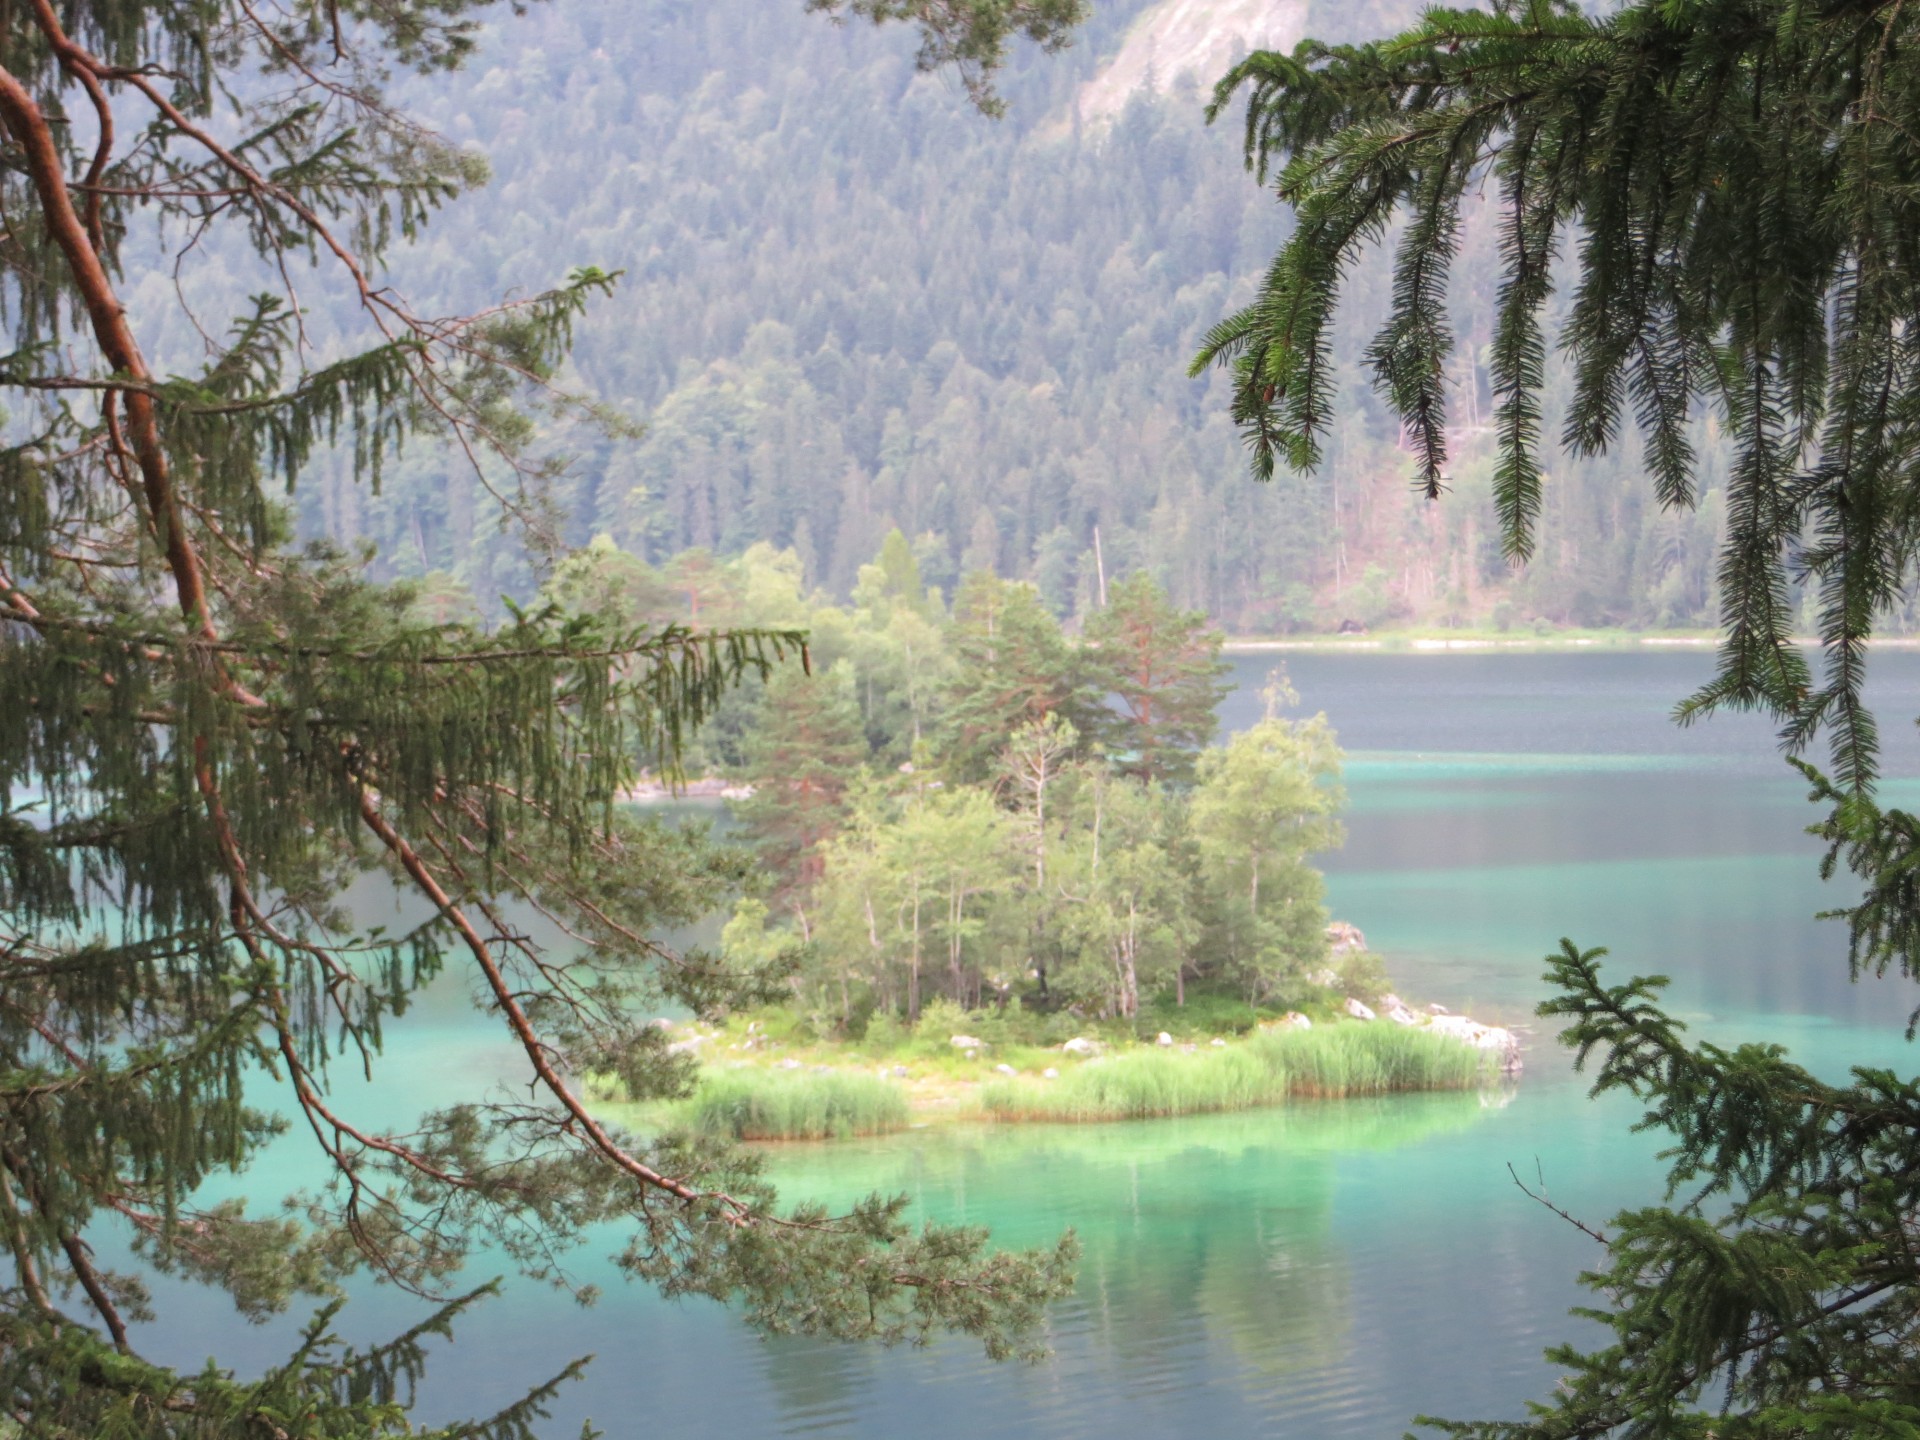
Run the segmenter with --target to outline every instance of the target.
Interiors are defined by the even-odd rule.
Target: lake
[[[1081,1127],[952,1128],[779,1152],[774,1166],[789,1194],[846,1198],[871,1189],[909,1192],[928,1215],[989,1225],[1003,1243],[1038,1243],[1073,1225],[1086,1245],[1077,1294],[1053,1314],[1053,1359],[1037,1367],[990,1365],[967,1343],[888,1353],[798,1340],[763,1341],[708,1302],[672,1304],[615,1280],[593,1309],[523,1282],[474,1314],[437,1359],[420,1399],[421,1419],[483,1413],[585,1352],[597,1358],[556,1406],[551,1434],[573,1434],[588,1415],[613,1437],[651,1433],[889,1437],[1270,1435],[1306,1440],[1398,1434],[1418,1411],[1457,1418],[1517,1416],[1553,1383],[1543,1347],[1591,1332],[1565,1313],[1584,1298],[1573,1277],[1599,1257],[1594,1243],[1518,1191],[1507,1167],[1587,1221],[1659,1197],[1656,1137],[1630,1135],[1631,1104],[1592,1102],[1546,1032],[1532,1034],[1521,1083],[1496,1093],[1317,1104],[1202,1119]],[[1523,1025],[1540,996],[1541,956],[1565,936],[1611,949],[1614,972],[1670,974],[1672,1007],[1701,1035],[1777,1041],[1823,1074],[1870,1062],[1914,1068],[1901,1025],[1920,993],[1892,982],[1848,983],[1843,927],[1812,917],[1851,893],[1818,880],[1803,783],[1776,756],[1769,726],[1747,715],[1676,728],[1670,708],[1707,674],[1707,652],[1638,650],[1466,654],[1292,652],[1283,658],[1306,712],[1325,710],[1348,752],[1348,844],[1325,860],[1333,914],[1361,926],[1407,998]],[[363,1104],[396,1114],[418,1110],[509,1066],[497,1040],[443,996],[406,1021],[399,1053]],[[196,1367],[210,1350],[243,1367],[285,1355],[288,1327],[246,1330],[220,1305],[164,1287],[173,1325],[140,1338],[152,1356]],[[1920,800],[1920,654],[1878,653],[1873,694],[1888,732],[1889,797]],[[418,1318],[418,1305],[377,1289],[350,1306],[348,1329],[371,1338]],[[1272,656],[1237,656],[1227,727],[1252,723]],[[294,1180],[267,1170],[251,1183],[269,1201]]]

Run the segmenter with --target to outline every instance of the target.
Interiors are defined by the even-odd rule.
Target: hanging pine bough
[[[172,1373],[135,1355],[127,1327],[152,1311],[141,1276],[103,1271],[88,1237],[110,1224],[152,1269],[220,1286],[257,1318],[365,1269],[434,1297],[477,1245],[493,1245],[531,1275],[570,1285],[564,1257],[595,1224],[627,1222],[621,1268],[668,1291],[736,1300],[761,1327],[896,1342],[950,1329],[979,1337],[994,1356],[1030,1349],[1044,1303],[1065,1290],[1073,1248],[991,1255],[977,1230],[906,1225],[902,1200],[870,1199],[847,1213],[781,1208],[750,1157],[712,1142],[621,1135],[586,1111],[574,1077],[611,1071],[634,1096],[684,1092],[691,1066],[630,1017],[667,996],[703,1009],[757,997],[782,978],[663,948],[651,934],[703,914],[741,878],[742,859],[615,809],[636,760],[672,767],[682,739],[740,679],[805,659],[797,632],[627,631],[593,616],[516,612],[502,628],[420,623],[405,591],[369,585],[343,556],[291,548],[274,495],[323,447],[345,449],[370,484],[393,449],[423,432],[453,444],[539,544],[549,464],[523,449],[533,413],[596,411],[552,382],[574,319],[615,277],[579,269],[559,288],[466,317],[424,317],[375,279],[384,249],[481,176],[477,164],[383,104],[384,67],[446,68],[472,47],[472,22],[462,1],[370,6],[243,0],[161,9],[122,0],[27,0],[0,15],[1,295],[11,348],[0,368],[12,416],[0,460],[0,1232],[12,1279],[0,1296],[0,1431],[62,1436],[399,1435],[424,1333],[445,1331],[475,1295],[447,1302],[424,1329],[372,1353],[343,1350],[323,1309],[290,1363],[259,1380]],[[455,963],[522,1054],[532,1088],[427,1114],[405,1135],[362,1125],[330,1095],[328,1056],[373,1073],[411,995]],[[149,360],[118,287],[124,273],[218,242],[221,265],[257,260],[261,290],[230,323],[188,312],[207,357],[192,374],[164,374]],[[240,1168],[287,1123],[309,1135],[330,1179],[290,1215],[195,1199],[215,1170]],[[368,869],[385,869],[429,918],[402,936],[359,926],[335,897]],[[367,343],[309,335],[295,272],[344,294]],[[553,1384],[500,1415],[448,1435],[530,1435]],[[540,912],[571,938],[565,954],[536,945],[509,907]],[[249,1105],[276,1084],[291,1123]],[[968,6],[926,5],[933,32]]]
[[[1574,383],[1562,443],[1577,455],[1603,450],[1634,424],[1666,505],[1692,504],[1696,468],[1685,425],[1698,405],[1715,406],[1731,434],[1727,537],[1719,571],[1726,631],[1717,677],[1679,712],[1687,720],[1726,704],[1772,711],[1791,750],[1829,731],[1834,776],[1798,762],[1830,816],[1815,829],[1864,884],[1863,902],[1848,910],[1853,969],[1920,977],[1920,819],[1873,801],[1877,733],[1862,700],[1866,643],[1877,612],[1909,582],[1920,527],[1920,11],[1901,3],[1643,0],[1596,18],[1567,5],[1507,3],[1486,12],[1431,10],[1416,28],[1377,44],[1252,55],[1217,87],[1213,115],[1247,91],[1247,161],[1297,208],[1298,222],[1251,305],[1213,330],[1194,366],[1227,363],[1256,474],[1316,464],[1333,388],[1328,340],[1341,278],[1355,251],[1401,220],[1391,313],[1369,354],[1375,379],[1407,429],[1427,495],[1445,489],[1446,286],[1463,202],[1492,188],[1500,210],[1502,281],[1491,358],[1498,446],[1495,490],[1510,557],[1526,558],[1541,505],[1545,311],[1562,247],[1575,289],[1560,336]],[[1606,1298],[1591,1314],[1615,1332],[1608,1348],[1549,1352],[1567,1373],[1556,1396],[1521,1423],[1433,1423],[1456,1435],[1496,1438],[1894,1436],[1920,1434],[1920,1269],[1911,1240],[1920,1205],[1920,1085],[1874,1070],[1832,1087],[1789,1063],[1778,1047],[1690,1045],[1658,1006],[1659,977],[1603,984],[1596,952],[1564,944],[1547,977],[1561,993],[1541,1013],[1563,1018],[1582,1061],[1601,1054],[1596,1090],[1624,1090],[1647,1103],[1646,1125],[1673,1135],[1670,1206],[1633,1211],[1588,1232],[1607,1252],[1586,1281]],[[1790,641],[1789,593],[1799,578],[1817,590],[1825,672],[1817,677]]]

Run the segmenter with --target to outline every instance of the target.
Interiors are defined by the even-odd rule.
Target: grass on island
[[[1492,1077],[1493,1058],[1450,1038],[1387,1023],[1336,1025],[1258,1035],[1243,1045],[1184,1054],[1157,1050],[1134,1051],[1064,1072],[1056,1080],[1000,1079],[983,1084],[980,1100],[987,1116],[1008,1121],[1102,1121],[1179,1116],[1279,1104],[1291,1098],[1341,1098],[1472,1087]]]
[[[944,1000],[931,1001],[915,1025],[884,1015],[870,1017],[853,1038],[823,1038],[818,1021],[776,1006],[689,1032],[706,1059],[692,1094],[681,1100],[640,1104],[633,1122],[747,1141],[827,1139],[887,1134],[929,1120],[1103,1121],[1249,1110],[1299,1099],[1366,1097],[1472,1088],[1498,1078],[1493,1058],[1451,1038],[1384,1022],[1360,1023],[1318,1005],[1312,1029],[1262,1029],[1275,1015],[1233,996],[1189,993],[1185,1007],[1160,996],[1131,1021],[1024,1012],[1015,1007],[968,1012]],[[1385,986],[1376,959],[1360,954],[1343,961],[1348,992]],[[1072,1037],[1090,1038],[1103,1053],[1090,1059],[1062,1052],[1061,1044]],[[616,1084],[602,1080],[600,1100],[624,1105]],[[956,1035],[974,1036],[964,1048],[951,1043]],[[1174,1045],[1152,1043],[1164,1031]]]
[[[822,1139],[881,1134],[905,1129],[909,1119],[908,1101],[903,1086],[872,1076],[840,1072],[818,1073],[742,1068],[707,1070],[692,1095],[674,1107],[674,1120],[700,1133],[742,1140]]]

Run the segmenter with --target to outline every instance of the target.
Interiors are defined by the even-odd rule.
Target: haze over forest
[[[1389,300],[1389,267],[1377,254],[1351,276],[1338,357],[1352,379],[1323,473],[1252,487],[1221,382],[1184,376],[1202,333],[1247,296],[1289,222],[1242,168],[1237,117],[1206,127],[1202,86],[1161,72],[1159,56],[1193,57],[1210,78],[1230,60],[1245,7],[1234,0],[1116,0],[1062,57],[1023,55],[1001,82],[1006,118],[981,117],[951,77],[916,75],[910,33],[833,25],[763,0],[584,0],[515,18],[462,73],[407,83],[400,101],[488,160],[495,179],[439,218],[395,270],[410,294],[449,310],[551,283],[575,263],[626,272],[579,330],[569,378],[647,428],[639,439],[556,421],[547,445],[572,461],[553,498],[567,544],[604,534],[655,564],[696,546],[727,557],[762,539],[797,551],[808,583],[843,597],[893,526],[913,538],[923,577],[949,595],[970,568],[1033,581],[1063,620],[1083,616],[1097,594],[1095,535],[1109,574],[1150,569],[1179,602],[1237,633],[1279,633],[1410,620],[1429,624],[1707,626],[1715,614],[1711,559],[1722,523],[1714,444],[1702,418],[1703,502],[1693,514],[1662,514],[1627,436],[1613,456],[1575,464],[1555,456],[1536,560],[1517,575],[1502,557],[1489,497],[1492,445],[1485,349],[1491,327],[1497,241],[1484,209],[1468,221],[1456,270],[1453,493],[1436,506],[1414,496],[1397,428],[1360,374],[1365,347]],[[372,495],[340,464],[302,478],[298,513],[307,534],[374,542],[388,574],[448,573],[486,606],[535,590],[534,570],[460,460],[423,445],[407,452]],[[1259,6],[1274,42],[1383,33],[1413,20],[1411,3]]]

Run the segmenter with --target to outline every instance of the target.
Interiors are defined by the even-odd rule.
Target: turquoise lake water
[[[553,1435],[572,1435],[589,1415],[611,1435],[940,1437],[1281,1436],[1291,1440],[1398,1435],[1412,1416],[1512,1417],[1553,1383],[1541,1349],[1584,1332],[1566,1311],[1585,1299],[1573,1276],[1598,1257],[1592,1243],[1518,1191],[1508,1166],[1590,1221],[1659,1196],[1656,1137],[1630,1135],[1631,1105],[1591,1102],[1546,1033],[1532,1033],[1521,1083],[1498,1093],[1330,1103],[1203,1119],[1104,1126],[927,1130],[876,1141],[780,1149],[775,1168],[789,1193],[834,1197],[904,1189],[928,1215],[989,1225],[1005,1244],[1043,1243],[1071,1224],[1086,1246],[1077,1294],[1052,1315],[1053,1359],[1036,1367],[994,1365],[960,1342],[888,1353],[796,1340],[765,1342],[708,1302],[672,1304],[615,1280],[593,1309],[523,1282],[474,1314],[438,1359],[420,1400],[422,1419],[485,1412],[584,1352],[597,1358],[556,1407]],[[1812,917],[1850,895],[1818,880],[1803,785],[1776,756],[1766,724],[1734,715],[1683,731],[1666,717],[1711,664],[1704,651],[1581,654],[1291,653],[1285,661],[1305,711],[1326,711],[1349,753],[1348,844],[1325,861],[1333,914],[1361,926],[1407,997],[1523,1025],[1540,996],[1540,957],[1563,936],[1610,948],[1616,973],[1668,973],[1673,1010],[1710,1038],[1776,1040],[1823,1074],[1861,1062],[1916,1067],[1901,1028],[1920,991],[1894,982],[1848,983],[1841,926]],[[512,1071],[512,1056],[445,991],[413,1017],[377,1088],[348,1095],[360,1114],[405,1115]],[[286,1353],[287,1326],[242,1327],[216,1302],[168,1287],[165,1325],[140,1341],[154,1356],[195,1365],[210,1351],[243,1368]],[[1888,730],[1888,797],[1920,800],[1920,654],[1876,656],[1875,699]],[[350,1306],[347,1329],[373,1338],[419,1317],[417,1305],[376,1289]],[[1241,657],[1223,721],[1251,724],[1271,657]],[[263,1200],[294,1176],[253,1180]]]

